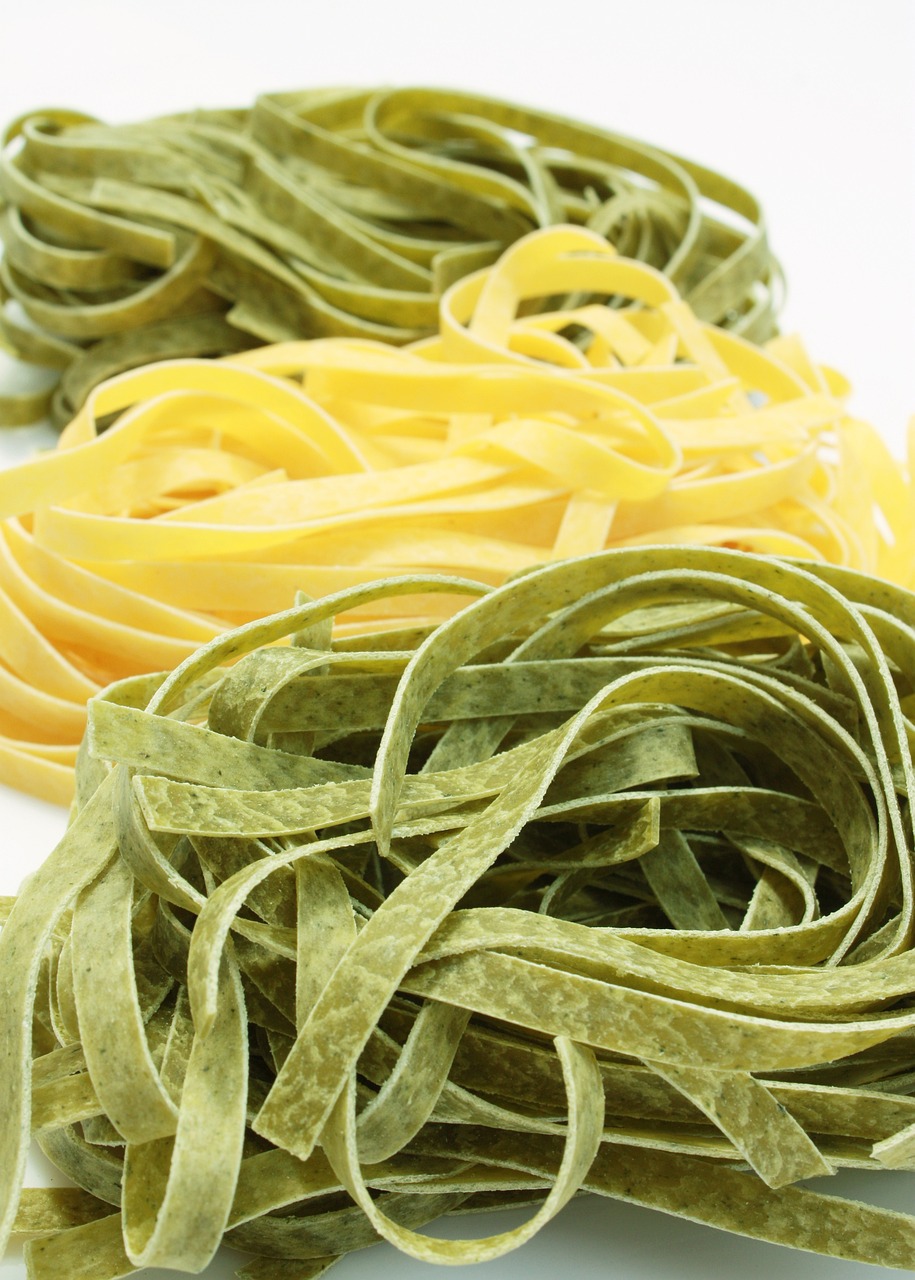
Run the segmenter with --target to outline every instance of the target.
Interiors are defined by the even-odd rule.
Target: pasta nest
[[[911,1167],[915,1154],[911,833],[915,596],[858,571],[722,549],[663,546],[608,551],[530,570],[492,590],[455,577],[415,575],[351,587],[217,637],[167,676],[132,677],[93,700],[73,821],[61,844],[24,887],[0,936],[4,1062],[0,1099],[13,1146],[0,1167],[7,1226],[39,1238],[26,1247],[34,1280],[73,1273],[112,1275],[143,1265],[201,1271],[223,1239],[256,1256],[238,1273],[247,1280],[320,1273],[340,1254],[381,1236],[419,1259],[452,1263],[492,1258],[525,1241],[582,1188],[795,1247],[891,1266],[915,1266],[915,1219],[791,1185],[841,1168]],[[413,594],[460,596],[465,607],[419,629],[334,630],[334,622],[367,604]],[[418,1229],[440,1213],[532,1205],[526,1224],[476,1241],[443,1241]],[[29,1130],[83,1192],[31,1192],[13,1220]]]
[[[441,299],[439,334],[402,349],[360,339],[335,338],[276,345],[217,361],[168,361],[123,374],[97,388],[61,436],[58,449],[0,474],[0,753],[7,782],[66,803],[88,698],[118,677],[170,668],[223,629],[284,608],[298,589],[316,597],[392,573],[447,571],[495,585],[533,564],[660,541],[714,545],[844,563],[906,583],[913,563],[913,510],[907,475],[872,428],[848,414],[842,377],[812,364],[797,339],[779,338],[765,348],[699,320],[662,272],[619,255],[594,231],[565,225],[536,232],[513,245],[496,264],[456,282]],[[430,594],[409,601],[372,598],[340,624],[345,628],[440,619],[456,606],[452,598]]]
[[[10,307],[0,311],[0,341],[21,358],[62,372],[37,392],[0,396],[0,422],[28,422],[49,412],[62,426],[96,385],[119,372],[165,358],[221,355],[268,342],[337,335],[401,344],[435,333],[439,298],[452,282],[494,262],[503,250],[534,229],[575,222],[667,274],[702,318],[759,340],[772,336],[782,296],[780,269],[769,248],[762,210],[753,195],[731,179],[651,145],[551,113],[455,90],[358,88],[264,95],[243,110],[203,110],[114,127],[77,112],[53,108],[29,112],[7,126],[0,166],[2,261],[0,265],[0,301],[16,303],[30,323],[23,327]]]

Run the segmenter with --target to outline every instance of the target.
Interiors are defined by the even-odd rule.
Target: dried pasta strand
[[[124,679],[93,699],[73,823],[59,848],[21,891],[0,934],[4,1112],[22,1121],[4,1130],[5,1230],[25,1236],[30,1276],[110,1280],[150,1265],[199,1272],[222,1239],[254,1256],[238,1273],[247,1280],[290,1280],[322,1274],[336,1258],[383,1237],[415,1257],[453,1264],[493,1258],[522,1243],[581,1189],[805,1250],[905,1269],[915,1267],[915,1219],[796,1185],[837,1169],[909,1168],[915,1130],[911,830],[915,687],[915,594],[852,569],[718,548],[673,545],[616,549],[533,568],[494,589],[447,577],[389,578],[343,590],[213,637],[168,675]],[[410,595],[460,594],[465,607],[433,626],[341,632],[336,618]],[[435,1215],[529,1205],[524,1226],[478,1240],[444,1241],[421,1231]],[[81,1191],[26,1194],[15,1211],[29,1127]],[[100,916],[114,917],[113,943],[97,927]]]
[[[835,561],[909,582],[915,538],[907,478],[844,407],[840,380],[812,366],[799,344],[781,340],[773,352],[697,320],[661,271],[620,256],[593,229],[551,226],[518,240],[493,265],[456,282],[441,299],[439,334],[401,350],[360,338],[325,338],[243,352],[220,361],[173,360],[136,370],[99,385],[64,432],[57,450],[0,474],[0,638],[0,756],[7,781],[66,802],[87,698],[113,680],[172,667],[229,626],[285,608],[298,590],[316,598],[392,573],[452,573],[496,585],[527,567],[612,548],[676,541]],[[365,628],[430,627],[456,609],[460,597],[434,591],[410,600],[376,595],[337,620],[341,635]],[[525,304],[545,292],[573,302],[531,318]],[[595,295],[633,304],[615,310],[586,300]]]
[[[196,112],[112,127],[79,113],[48,109],[25,113],[7,127],[0,176],[3,299],[16,298],[40,334],[3,320],[2,338],[15,354],[63,370],[56,391],[0,398],[0,420],[13,423],[50,411],[63,424],[100,380],[163,356],[216,355],[278,339],[336,335],[404,343],[434,330],[438,297],[450,283],[496,259],[500,251],[534,228],[574,221],[670,275],[705,320],[760,338],[771,336],[780,299],[780,270],[769,249],[759,202],[734,181],[652,146],[543,111],[456,90],[371,88],[262,95],[248,110]]]

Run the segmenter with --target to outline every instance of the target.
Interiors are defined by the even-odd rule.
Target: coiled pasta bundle
[[[228,353],[264,342],[338,334],[402,344],[435,330],[438,298],[452,281],[492,261],[515,240],[538,227],[573,221],[607,237],[625,253],[666,271],[701,317],[760,339],[771,335],[780,298],[780,271],[769,250],[761,209],[752,195],[726,177],[651,146],[549,113],[468,93],[430,89],[360,89],[264,95],[247,111],[203,111],[113,128],[73,111],[36,111],[10,124],[0,170],[2,257],[0,295],[21,305],[32,323],[25,329],[8,314],[0,320],[0,337],[23,359],[64,370],[57,390],[4,398],[0,411],[7,422],[29,421],[50,409],[62,425],[81,407],[89,391],[107,377],[156,359]]]
[[[907,478],[875,431],[846,413],[842,378],[813,366],[797,340],[779,339],[766,349],[698,320],[662,272],[619,256],[594,231],[557,226],[524,238],[491,267],[455,283],[442,299],[439,335],[404,348],[343,338],[276,345],[218,361],[169,361],[120,376],[99,387],[62,435],[57,450],[0,474],[0,749],[5,781],[66,801],[88,697],[120,676],[171,667],[225,627],[283,608],[298,589],[314,597],[388,573],[446,571],[495,585],[523,568],[603,549],[665,540],[826,559],[908,582],[913,556],[912,507]],[[432,598],[367,604],[353,623],[441,619],[454,602]],[[528,315],[531,297],[608,295],[627,307],[582,303]]]
[[[495,1257],[527,1239],[581,1188],[802,1249],[908,1269],[915,1267],[915,1219],[791,1185],[838,1168],[910,1167],[914,1158],[911,825],[915,596],[858,572],[719,549],[659,547],[606,552],[534,570],[492,591],[452,577],[391,578],[293,608],[214,640],[170,675],[126,680],[93,703],[74,819],[64,840],[23,889],[0,936],[3,1148],[4,1223],[25,1236],[33,1280],[75,1273],[100,1280],[148,1265],[199,1272],[223,1239],[256,1256],[238,1273],[249,1280],[320,1274],[339,1254],[382,1236],[417,1258],[454,1263]],[[462,595],[465,608],[421,633],[386,630],[332,639],[333,622],[367,602],[417,592]],[[527,1225],[473,1242],[433,1239],[417,1228],[441,1213],[531,1204]],[[30,1192],[14,1217],[29,1128],[83,1192]]]

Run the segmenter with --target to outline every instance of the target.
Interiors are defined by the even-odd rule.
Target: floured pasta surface
[[[913,510],[907,476],[873,429],[847,414],[843,380],[813,365],[796,339],[779,338],[765,348],[700,321],[661,272],[619,255],[593,230],[551,227],[519,241],[494,265],[455,283],[442,298],[438,335],[401,349],[353,337],[280,344],[217,361],[170,361],[127,373],[99,387],[64,432],[58,449],[0,475],[0,760],[5,781],[53,799],[68,801],[87,699],[111,680],[171,667],[222,629],[284,608],[297,589],[316,597],[392,573],[452,572],[496,585],[523,568],[610,548],[664,541],[717,545],[845,563],[907,584],[913,560]],[[452,597],[426,595],[408,600],[368,598],[345,625],[427,625],[455,609]],[[547,297],[548,310],[531,312],[529,303]]]
[[[23,888],[0,935],[0,1006],[3,1226],[23,1236],[32,1280],[112,1280],[148,1265],[199,1272],[223,1239],[251,1255],[243,1280],[316,1276],[342,1254],[383,1237],[416,1258],[451,1263],[493,1258],[527,1240],[579,1190],[593,1191],[777,1243],[889,1267],[915,1269],[915,1219],[793,1185],[837,1169],[908,1168],[915,1159],[915,964],[912,951],[911,709],[915,695],[915,595],[857,572],[719,549],[671,546],[610,551],[532,570],[491,591],[455,577],[387,579],[297,607],[216,638],[167,676],[126,679],[92,702],[73,820],[61,844]],[[463,596],[464,608],[438,625],[356,632],[341,625],[363,606],[414,594]],[[440,1214],[529,1205],[526,1226],[473,1241],[441,1241],[421,1229]],[[29,1132],[82,1190],[18,1193]]]
[[[439,296],[454,280],[493,262],[506,247],[535,228],[570,222],[589,227],[621,250],[666,272],[703,319],[761,339],[774,333],[781,273],[769,250],[761,207],[751,194],[730,179],[658,148],[553,114],[457,90],[364,88],[262,95],[250,109],[200,111],[113,128],[73,110],[33,111],[8,125],[0,168],[1,302],[14,301],[32,322],[24,328],[8,310],[0,319],[0,341],[21,358],[63,371],[56,389],[43,394],[0,397],[0,421],[22,423],[50,411],[63,425],[102,379],[153,360],[225,353],[280,339],[340,335],[402,344],[435,331]]]

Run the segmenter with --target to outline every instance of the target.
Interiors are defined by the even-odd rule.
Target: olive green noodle
[[[9,124],[0,169],[1,298],[18,304],[31,323],[24,328],[7,306],[0,321],[0,342],[21,359],[63,371],[49,390],[0,398],[0,420],[13,425],[50,411],[59,423],[71,417],[101,380],[156,359],[230,353],[262,342],[338,334],[403,344],[435,331],[439,296],[454,280],[493,262],[507,246],[537,227],[572,221],[607,236],[621,251],[666,271],[701,318],[760,340],[773,335],[780,298],[780,271],[767,246],[763,215],[755,198],[730,179],[650,145],[547,112],[456,90],[375,88],[262,95],[248,110],[203,111],[112,127],[79,113],[37,109]]]
[[[915,1270],[915,1218],[797,1185],[842,1169],[915,1168],[915,1031],[910,854],[915,643],[915,598],[904,589],[850,570],[696,547],[650,547],[601,553],[531,570],[493,590],[456,578],[420,576],[360,585],[218,636],[169,674],[120,682],[92,701],[72,824],[56,851],[3,909],[0,1104],[13,1121],[2,1133],[4,1229],[23,1237],[31,1280],[112,1280],[152,1266],[199,1273],[223,1241],[249,1255],[241,1280],[309,1280],[347,1253],[384,1238],[417,1259],[455,1264],[496,1258],[527,1241],[574,1195],[587,1190],[735,1232],[845,1259]],[[433,592],[463,594],[467,605],[436,628],[340,635],[331,624],[370,600]],[[438,1215],[525,1207],[523,1225],[471,1240],[441,1240],[422,1229]],[[30,1132],[77,1189],[19,1191]]]

